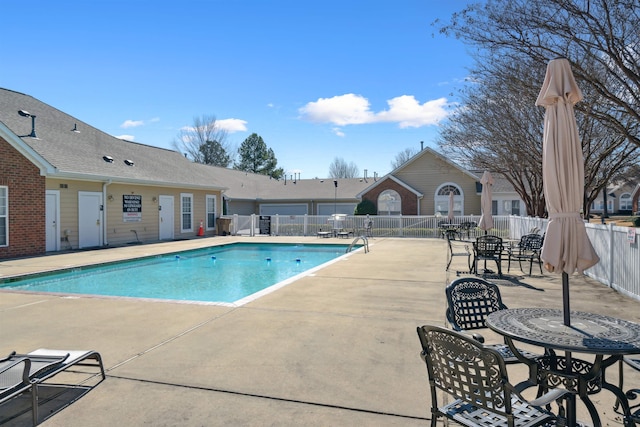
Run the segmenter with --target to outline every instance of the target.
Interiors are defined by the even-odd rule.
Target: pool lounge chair
[[[37,425],[41,421],[38,416],[39,396],[39,388],[52,387],[78,390],[83,391],[78,397],[89,391],[92,387],[84,384],[71,384],[67,382],[63,384],[55,384],[47,381],[62,372],[74,366],[89,366],[99,368],[99,372],[88,374],[91,378],[100,375],[98,383],[105,379],[105,372],[100,354],[94,351],[74,351],[43,349],[39,349],[27,354],[17,354],[13,352],[7,357],[0,360],[0,406],[7,404],[19,396],[27,392],[31,391],[31,408],[33,425]]]

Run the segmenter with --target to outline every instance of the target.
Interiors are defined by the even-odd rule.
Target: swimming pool
[[[23,278],[1,285],[2,289],[30,292],[80,295],[93,295],[207,303],[227,305],[240,305],[281,287],[315,270],[321,266],[344,255],[348,245],[235,243],[201,249],[103,265],[78,268],[61,272]]]

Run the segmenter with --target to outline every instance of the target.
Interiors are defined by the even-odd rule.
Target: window
[[[520,204],[519,200],[508,200],[504,201],[504,210],[505,214],[510,215],[520,215]]]
[[[216,197],[213,195],[206,195],[206,230],[210,230],[215,228],[216,212]]]
[[[520,204],[519,200],[512,200],[511,203],[511,214],[519,216],[520,214]]]
[[[193,195],[186,193],[181,193],[181,232],[188,232],[193,231]]]
[[[463,209],[464,201],[464,195],[458,186],[451,183],[447,183],[438,188],[435,195],[434,205],[435,207],[435,214],[439,214],[443,216],[448,216],[449,210],[449,198],[450,193],[454,193],[454,207],[453,211],[455,216],[464,215]]]
[[[492,200],[492,214],[493,216],[497,216],[498,214],[498,201],[496,200]]]
[[[0,246],[8,246],[8,187],[4,186],[0,186]]]
[[[632,209],[632,201],[631,194],[629,193],[625,193],[620,196],[620,210],[626,210],[631,211]]]
[[[383,190],[378,197],[378,215],[401,215],[401,198],[399,194],[394,190]]]

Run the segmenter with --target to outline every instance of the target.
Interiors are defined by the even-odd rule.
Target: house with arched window
[[[398,214],[407,215],[430,215],[439,214],[444,216],[448,215],[450,192],[454,195],[454,215],[481,215],[479,176],[461,167],[444,156],[430,148],[424,148],[417,154],[400,166],[380,179],[357,195],[361,199],[368,199],[376,205],[380,215]]]
[[[620,183],[608,187],[606,199],[607,213],[612,214],[617,213],[630,215],[639,209],[637,205],[638,201],[638,185],[630,182]],[[605,198],[601,191],[597,198],[592,202],[590,209],[591,213],[602,213],[604,210],[605,202]]]

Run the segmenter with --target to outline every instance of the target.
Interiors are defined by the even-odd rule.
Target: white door
[[[159,198],[159,240],[172,240],[174,237],[174,196],[160,195]]]
[[[47,190],[46,192],[45,221],[46,251],[56,251],[60,250],[60,222],[59,218],[60,214],[59,207],[59,191],[55,190]]]
[[[79,197],[78,216],[78,234],[79,248],[83,248],[101,246],[102,240],[102,193],[98,192],[81,192],[78,193]]]

